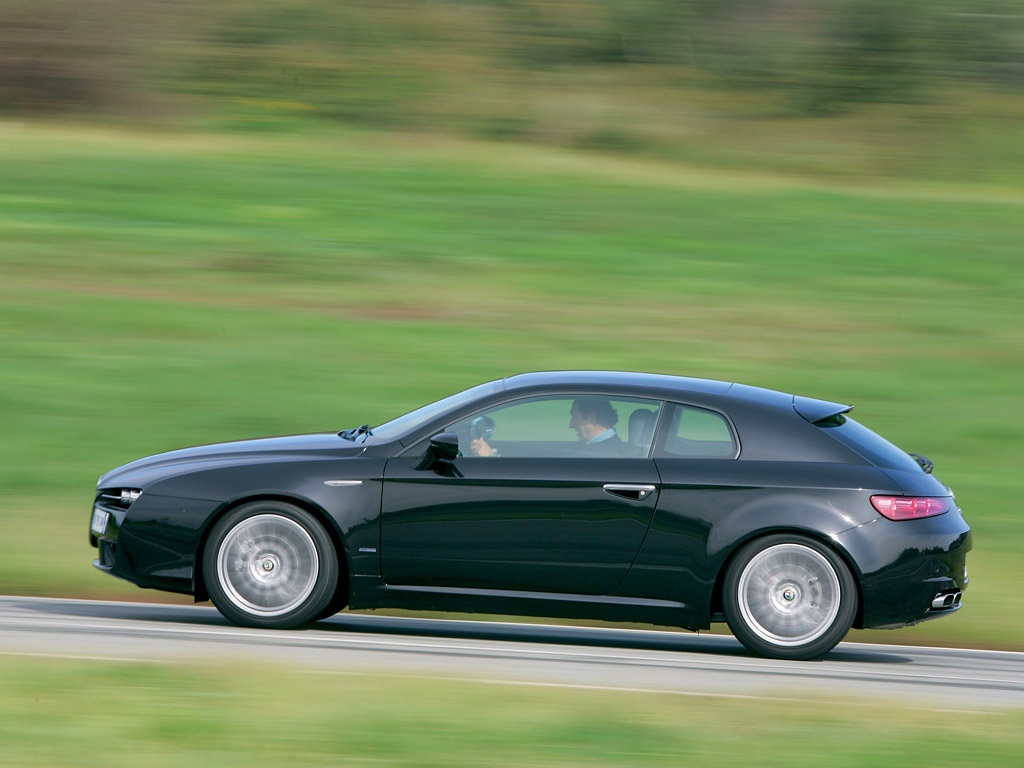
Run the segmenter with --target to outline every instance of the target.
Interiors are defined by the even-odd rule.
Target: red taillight
[[[871,496],[871,503],[878,512],[890,520],[899,521],[917,519],[940,515],[949,511],[952,507],[952,497],[907,497]]]

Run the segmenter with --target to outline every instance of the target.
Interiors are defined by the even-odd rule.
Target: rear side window
[[[922,472],[920,465],[907,453],[850,417],[841,414],[814,423],[840,442],[879,468],[916,472]]]
[[[667,433],[658,455],[666,457],[683,458],[734,458],[737,453],[737,444],[728,422],[719,414],[690,406],[672,405],[668,423]]]

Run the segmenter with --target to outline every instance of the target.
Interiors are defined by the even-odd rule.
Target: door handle
[[[603,485],[603,489],[607,492],[625,498],[638,501],[644,500],[654,493],[657,487],[653,485],[631,484],[618,484],[610,483]]]

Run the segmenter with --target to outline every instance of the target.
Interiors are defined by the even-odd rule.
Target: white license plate
[[[92,532],[98,535],[103,535],[107,525],[109,517],[109,513],[98,508],[94,510],[92,518],[91,527]]]

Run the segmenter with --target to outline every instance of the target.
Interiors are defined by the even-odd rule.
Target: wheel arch
[[[711,617],[724,615],[722,596],[723,583],[728,572],[738,553],[750,543],[778,534],[802,536],[813,540],[835,553],[850,571],[857,591],[857,608],[853,624],[854,628],[861,628],[863,624],[864,601],[863,596],[862,575],[849,553],[832,538],[816,530],[797,527],[776,527],[752,532],[735,542],[722,562],[716,575],[711,598]]]
[[[211,515],[201,533],[199,542],[196,548],[193,572],[193,591],[196,602],[201,602],[209,599],[203,571],[203,562],[205,550],[211,533],[217,522],[233,510],[245,504],[258,501],[279,501],[297,506],[312,515],[321,524],[328,535],[337,553],[341,553],[344,557],[339,559],[339,566],[344,562],[344,568],[339,567],[338,582],[332,602],[335,602],[341,593],[350,589],[352,566],[351,554],[346,541],[333,518],[319,505],[308,499],[281,492],[261,492],[243,496],[226,502]]]

